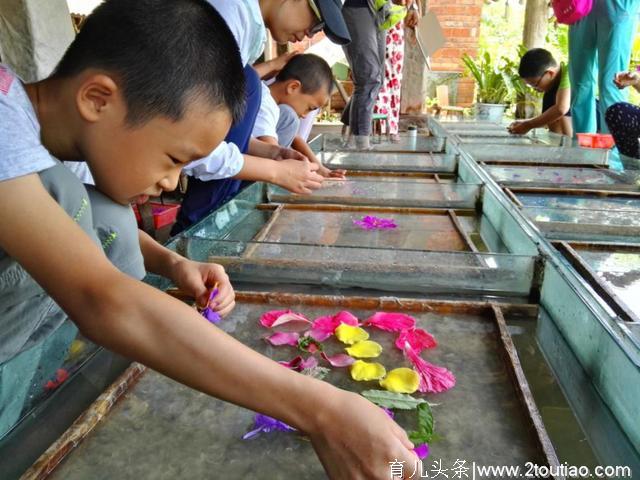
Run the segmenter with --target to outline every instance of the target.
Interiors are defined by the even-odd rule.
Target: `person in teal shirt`
[[[608,132],[604,116],[608,108],[614,104],[625,101],[627,97],[626,93],[615,86],[611,81],[618,72],[626,70],[629,65],[632,41],[635,33],[638,10],[640,0],[595,0],[591,13],[569,27],[569,70],[572,92],[572,114],[574,133],[595,133],[598,125],[597,116],[604,131]],[[596,86],[599,93],[600,107],[596,111]]]

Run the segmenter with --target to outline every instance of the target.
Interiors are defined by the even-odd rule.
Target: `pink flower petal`
[[[355,361],[355,359],[345,354],[338,354],[331,356],[326,355],[323,351],[321,354],[322,358],[326,360],[331,366],[336,367],[346,367],[352,365]]]
[[[315,356],[311,356],[304,360],[300,363],[300,367],[301,371],[304,370],[317,367],[318,365],[318,361],[316,357]]]
[[[325,316],[317,318],[313,323],[310,335],[315,341],[322,342],[334,334],[336,328],[342,323],[354,326],[358,326],[358,319],[354,315],[347,311],[342,311],[333,316]]]
[[[279,361],[278,363],[285,367],[296,371],[300,371],[300,365],[303,360],[302,356],[296,356],[296,357],[289,361]]]
[[[439,393],[447,390],[455,386],[456,380],[453,374],[445,368],[431,364],[420,357],[421,356],[406,343],[404,351],[414,368],[420,376],[420,382],[419,391],[425,393]]]
[[[436,347],[437,343],[434,337],[426,331],[420,328],[403,331],[400,333],[395,343],[396,347],[403,351],[407,342],[415,352],[419,354],[424,350]]]
[[[364,324],[366,326],[372,326],[381,330],[393,332],[400,332],[404,330],[409,330],[414,328],[416,323],[415,319],[408,315],[400,313],[377,312],[368,319]]]
[[[320,329],[316,329],[312,328],[313,329],[309,332],[309,336],[318,342],[322,342],[331,337],[332,333],[328,331]]]
[[[311,323],[304,315],[288,310],[281,310],[279,311],[271,311],[263,314],[260,319],[260,323],[267,328],[274,328],[279,327],[279,331],[286,331],[290,332],[297,331],[304,331],[310,327]]]
[[[318,362],[317,357],[311,356],[306,359],[301,356],[297,356],[289,362],[281,361],[277,362],[285,367],[295,371],[300,372],[305,369],[314,368],[318,366]]]
[[[279,327],[279,331],[297,332],[306,330],[311,326],[311,322],[307,318],[302,315],[298,313],[293,312],[289,312],[278,317],[276,321],[272,324],[272,328]]]
[[[276,332],[265,339],[272,345],[277,346],[287,345],[294,346],[298,345],[299,334],[294,332]]]
[[[351,313],[347,311],[340,311],[333,317],[336,323],[336,328],[342,323],[349,325],[356,326],[359,324],[358,318]]]
[[[260,321],[261,325],[267,328],[271,328],[274,322],[281,316],[286,313],[292,312],[289,310],[276,310],[272,311],[266,312],[261,316]]]

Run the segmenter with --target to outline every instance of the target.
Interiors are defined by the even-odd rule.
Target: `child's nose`
[[[162,189],[162,190],[167,192],[172,191],[176,189],[179,181],[180,174],[180,170],[176,168],[176,172],[169,175],[163,178],[158,184]]]

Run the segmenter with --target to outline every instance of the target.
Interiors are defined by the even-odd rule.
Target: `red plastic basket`
[[[150,202],[154,223],[155,229],[159,229],[175,222],[178,213],[180,209],[180,204],[164,204],[157,202]],[[136,204],[132,204],[133,209],[139,226],[142,227],[142,219]]]
[[[582,147],[592,148],[607,149],[612,148],[615,144],[614,140],[612,135],[608,134],[580,133],[578,133],[577,136],[579,145]]]

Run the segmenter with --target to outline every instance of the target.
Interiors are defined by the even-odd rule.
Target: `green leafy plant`
[[[437,439],[434,430],[434,421],[431,407],[428,403],[424,403],[417,406],[418,423],[418,430],[406,432],[409,438],[415,445],[426,443],[428,444]]]
[[[503,58],[496,62],[492,61],[490,52],[486,51],[479,54],[477,60],[466,54],[461,58],[464,64],[468,73],[474,78],[477,88],[477,100],[480,103],[495,104],[504,104],[509,103],[513,100],[515,93],[514,89],[513,72],[506,70],[506,60]]]

